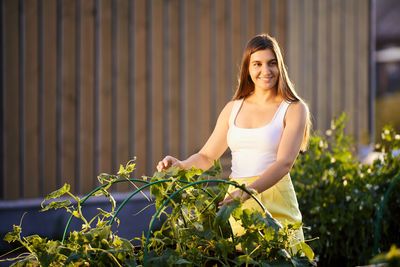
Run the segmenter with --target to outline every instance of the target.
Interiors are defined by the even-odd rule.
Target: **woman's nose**
[[[268,65],[264,65],[263,67],[262,65],[262,74],[269,74],[270,73],[270,69],[269,69]]]

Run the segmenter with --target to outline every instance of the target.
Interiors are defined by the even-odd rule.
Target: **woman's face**
[[[274,89],[277,85],[278,80],[279,76],[279,72],[278,63],[274,53],[270,48],[265,50],[260,50],[255,52],[250,56],[249,69],[249,73],[252,80],[255,86],[255,90],[267,90]]]

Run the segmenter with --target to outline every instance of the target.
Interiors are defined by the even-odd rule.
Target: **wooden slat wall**
[[[76,193],[88,193],[96,184],[96,175],[101,172],[117,172],[119,165],[137,156],[135,176],[152,175],[156,162],[168,153],[183,158],[199,150],[211,133],[219,113],[232,96],[236,86],[242,51],[249,38],[260,32],[268,32],[280,42],[289,71],[298,91],[311,107],[315,128],[324,131],[329,127],[331,118],[345,110],[349,117],[346,133],[355,134],[359,142],[368,143],[369,84],[368,80],[369,0],[251,0],[247,1],[237,0],[57,0],[2,0],[1,33],[4,39],[2,46],[2,107],[2,162],[0,199],[11,199],[41,197],[68,181]],[[118,185],[118,191],[131,190],[128,185]]]
[[[287,62],[289,69],[289,73],[296,86],[297,90],[309,105],[313,115],[314,128],[324,131],[330,127],[331,119],[345,111],[349,119],[345,131],[349,134],[353,134],[359,143],[367,144],[369,140],[368,123],[369,97],[368,68],[361,65],[369,65],[368,49],[369,33],[369,0],[350,1],[342,0],[334,0],[314,1],[310,0],[296,1],[287,1],[289,16],[287,28],[289,48]]]

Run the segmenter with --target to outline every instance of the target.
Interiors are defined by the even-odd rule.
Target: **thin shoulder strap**
[[[242,104],[244,99],[238,99],[240,100],[235,100],[233,105],[229,120],[229,125],[230,127],[234,125],[234,122],[236,118]]]

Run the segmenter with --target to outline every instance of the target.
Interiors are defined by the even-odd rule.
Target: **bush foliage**
[[[390,185],[400,173],[400,160],[396,153],[400,146],[400,135],[395,132],[392,127],[386,126],[382,132],[382,143],[375,145],[375,151],[381,155],[370,164],[362,164],[356,156],[353,138],[344,134],[346,117],[343,113],[339,118],[332,121],[331,128],[324,134],[314,134],[310,139],[310,145],[308,151],[299,156],[291,172],[305,226],[310,228],[305,231],[306,239],[312,237],[320,238],[310,243],[319,259],[319,266],[337,266],[338,261],[351,266],[367,264],[374,254],[374,232],[376,225],[379,208]],[[400,224],[396,216],[400,213],[400,181],[390,194],[382,216],[379,248],[384,251],[388,250],[392,244],[399,244],[400,238]]]

